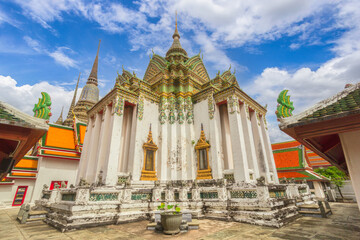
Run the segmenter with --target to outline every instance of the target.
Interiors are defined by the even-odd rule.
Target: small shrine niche
[[[203,130],[203,126],[201,123],[201,133],[200,138],[195,146],[195,149],[197,153],[197,160],[198,162],[197,167],[198,165],[197,174],[197,179],[212,179],[211,170],[209,163],[209,151],[210,145],[207,141]]]
[[[155,167],[155,160],[156,152],[158,148],[156,144],[153,141],[151,129],[151,124],[150,126],[149,132],[148,136],[147,141],[143,146],[144,154],[144,163],[143,168],[141,172],[141,175],[140,180],[151,181],[157,180],[156,172]]]

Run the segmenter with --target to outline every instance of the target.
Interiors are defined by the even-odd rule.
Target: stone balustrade
[[[42,197],[38,204],[50,208],[54,211],[48,218],[49,223],[62,229],[76,228],[76,222],[84,216],[90,224],[100,221],[102,217],[97,216],[96,212],[103,212],[105,222],[122,222],[142,220],[154,215],[156,208],[163,202],[170,204],[178,204],[183,211],[190,212],[194,218],[204,217],[217,219],[238,221],[277,227],[281,226],[287,217],[297,214],[295,201],[309,201],[311,196],[307,184],[276,184],[234,183],[225,179],[210,180],[182,181],[169,181],[165,183],[155,183],[144,185],[137,185],[123,184],[112,187],[98,186],[81,186],[74,188],[64,189],[44,190]],[[64,224],[63,216],[71,209],[71,215],[67,216]],[[288,214],[277,214],[280,209]],[[62,220],[56,220],[61,216]]]

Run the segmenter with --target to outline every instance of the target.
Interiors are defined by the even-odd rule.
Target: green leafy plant
[[[192,140],[192,145],[196,144],[195,143],[195,140]]]
[[[322,168],[316,169],[314,171],[319,174],[327,178],[329,178],[332,183],[337,187],[340,194],[342,198],[344,198],[340,189],[344,184],[347,177],[345,173],[340,170],[337,167],[333,166],[332,166],[325,169]]]
[[[162,205],[158,206],[158,210],[165,210],[165,205],[167,209],[169,210],[174,209],[174,210],[173,214],[177,214],[180,213],[181,209],[178,205],[179,204],[173,205],[169,204],[166,206],[165,203],[161,203],[161,204]]]
[[[165,207],[165,203],[161,203],[161,204],[162,205],[158,206],[158,210],[164,210]]]

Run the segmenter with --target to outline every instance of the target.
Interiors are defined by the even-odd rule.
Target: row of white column
[[[235,180],[239,182],[243,181],[247,182],[254,181],[261,176],[264,176],[266,182],[273,182],[278,183],[277,174],[268,133],[264,121],[263,116],[256,117],[257,111],[248,111],[249,106],[245,103],[238,104],[239,100],[235,97],[236,104],[227,107],[228,111],[227,111],[230,130],[231,147],[227,147],[231,152],[226,154],[228,155],[227,159],[229,167],[233,166]]]
[[[118,115],[114,113],[113,105],[107,105],[99,112],[89,119],[85,136],[83,152],[82,153],[77,178],[77,182],[78,184],[81,178],[85,179],[88,183],[95,183],[101,170],[103,177],[103,181],[108,185],[115,185],[117,181],[117,175],[119,164],[119,159],[121,148],[119,142],[122,132],[123,115]]]

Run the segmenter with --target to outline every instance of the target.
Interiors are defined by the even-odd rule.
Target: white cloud
[[[210,40],[207,34],[203,32],[202,32],[195,34],[195,40],[201,47],[201,49],[205,49],[203,51],[206,57],[206,60],[213,63],[214,67],[214,68],[221,69],[227,69],[231,64],[235,65],[235,63],[231,61],[229,57],[227,57],[226,53],[218,46],[214,42]]]
[[[225,49],[241,46],[248,42],[254,43],[263,41],[276,39],[286,34],[292,35],[314,29],[308,26],[316,24],[307,22],[298,24],[306,18],[316,17],[330,1],[306,0],[302,1],[294,0],[287,1],[277,0],[269,1],[265,0],[257,1],[217,1],[191,0],[171,1],[159,0],[152,1],[146,0],[140,0],[136,2],[138,9],[130,9],[119,3],[111,3],[107,1],[87,3],[83,1],[67,0],[50,1],[42,0],[32,0],[27,2],[18,1],[23,10],[45,27],[49,27],[49,23],[57,20],[61,21],[64,13],[75,13],[99,24],[102,29],[114,33],[127,32],[133,50],[143,49],[148,50],[152,48],[156,50],[158,54],[165,54],[171,43],[171,37],[174,27],[174,13],[177,9],[179,13],[179,30],[193,33],[192,37],[188,36],[181,39],[182,45],[190,55],[199,51],[193,49],[193,41],[199,44],[205,54],[204,59],[218,68],[223,68],[231,63],[237,65],[227,55]],[[159,19],[154,22],[149,21],[149,17]]]
[[[0,7],[0,26],[2,23],[6,23],[11,25],[17,28],[20,26],[20,23],[12,17],[8,16],[8,14],[6,14]]]
[[[63,66],[67,68],[72,67],[77,67],[77,62],[69,57],[64,53],[65,50],[69,50],[69,48],[63,47],[58,47],[56,51],[48,53],[50,57],[51,57],[58,63]]]
[[[29,16],[45,28],[52,28],[48,23],[56,20],[62,21],[62,16],[61,16],[63,12],[79,11],[82,7],[82,1],[72,0],[25,0],[27,1],[21,0],[14,0],[24,9],[24,14]]]
[[[349,0],[345,1],[341,1],[338,6],[339,10],[335,17],[337,19],[336,23],[336,27],[340,29],[345,29],[347,30],[339,39],[335,40],[336,45],[333,50],[339,55],[343,55],[350,54],[355,51],[360,49],[360,40],[359,42],[360,34],[360,24],[359,26],[360,18],[360,1],[356,0]]]
[[[33,49],[40,54],[44,54],[49,56],[55,60],[55,62],[65,67],[65,68],[74,67],[72,68],[77,67],[77,61],[69,57],[65,52],[66,51],[73,53],[74,51],[67,47],[59,47],[54,51],[50,51],[46,49],[36,40],[28,36],[25,36],[24,39],[27,44]]]
[[[297,43],[293,43],[291,44],[290,44],[289,48],[293,50],[295,50],[299,48],[300,48],[301,44]]]
[[[267,68],[249,85],[244,87],[245,91],[255,98],[258,102],[264,105],[268,103],[268,120],[271,125],[269,129],[272,141],[276,142],[286,140],[287,136],[281,133],[277,126],[275,112],[277,103],[276,102],[277,97],[281,90],[286,89],[290,90],[288,95],[290,95],[295,107],[294,114],[299,113],[310,107],[321,100],[325,99],[342,90],[347,83],[355,83],[360,81],[360,49],[348,55],[334,58],[330,60],[314,71],[308,68],[301,68],[293,72],[284,69],[274,68]]]
[[[37,52],[39,52],[39,53],[44,51],[44,49],[43,49],[38,41],[33,39],[32,38],[28,36],[24,36],[24,39],[25,41],[28,45],[29,46]]]
[[[284,36],[292,36],[295,40],[289,45],[290,49],[297,49],[304,45],[325,44],[332,43],[335,57],[322,64],[318,69],[312,70],[306,67],[295,70],[280,69],[275,66],[271,68],[265,68],[261,74],[254,78],[254,82],[243,88],[261,104],[269,104],[269,130],[273,141],[287,140],[287,136],[281,133],[277,126],[274,113],[278,94],[284,88],[289,89],[296,108],[295,113],[301,111],[319,101],[343,89],[345,84],[359,81],[360,71],[360,23],[360,1],[356,0],[287,0],[260,0],[256,1],[220,0],[140,0],[136,2],[138,9],[134,8],[130,9],[119,3],[110,3],[106,1],[99,1],[86,4],[82,1],[68,0],[48,1],[44,0],[32,0],[27,2],[23,1],[18,1],[26,13],[45,27],[49,27],[50,22],[63,20],[62,14],[73,12],[99,24],[103,30],[113,33],[126,33],[133,50],[145,49],[149,55],[151,47],[156,53],[164,55],[171,44],[171,38],[174,28],[174,11],[178,10],[179,28],[181,36],[181,43],[190,55],[198,52],[193,43],[197,43],[204,54],[204,60],[209,62],[216,68],[227,68],[230,63],[237,64],[225,53],[233,48],[250,45],[254,46],[265,41],[270,41],[278,39]],[[321,40],[321,35],[334,30],[331,40]]]
[[[3,101],[9,103],[20,110],[32,116],[33,116],[32,110],[34,106],[38,101],[39,98],[41,98],[41,92],[46,92],[50,95],[52,102],[51,108],[52,116],[50,119],[50,122],[55,122],[58,118],[60,114],[62,107],[64,107],[64,113],[63,118],[66,118],[68,109],[73,97],[74,91],[69,91],[62,87],[50,84],[44,81],[31,85],[27,84],[20,86],[16,83],[18,82],[10,76],[6,76],[0,75],[0,101]],[[82,89],[78,89],[78,96],[79,96]]]

